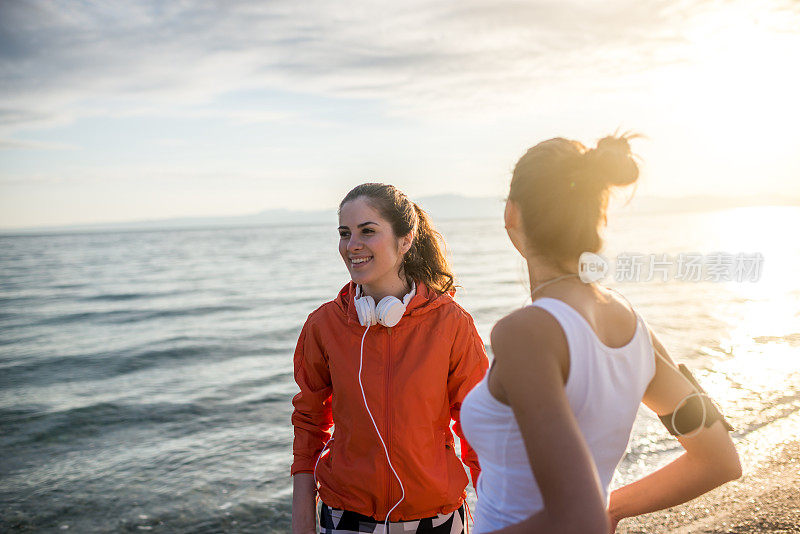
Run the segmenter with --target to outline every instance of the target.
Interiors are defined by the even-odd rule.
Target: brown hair
[[[628,140],[636,136],[626,135],[609,136],[600,140],[595,149],[588,149],[579,142],[562,138],[555,138],[540,143],[528,150],[515,165],[508,198],[520,207],[525,236],[537,254],[549,259],[557,266],[572,272],[577,270],[577,262],[582,252],[598,252],[602,246],[602,239],[599,232],[601,225],[605,223],[610,188],[633,184],[639,176],[638,166],[633,158]]]
[[[413,231],[414,235],[411,247],[403,257],[402,268],[405,275],[439,293],[443,293],[454,290],[454,276],[451,271],[444,253],[444,241],[441,236],[434,228],[429,217],[424,210],[410,200],[400,191],[391,185],[379,183],[366,183],[355,187],[344,197],[339,206],[340,212],[343,204],[363,196],[390,224],[396,237],[404,236]]]

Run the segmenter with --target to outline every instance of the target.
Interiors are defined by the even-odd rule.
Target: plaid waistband
[[[321,534],[339,534],[384,533],[384,522],[358,513],[328,507],[324,502],[320,509],[320,526]],[[405,534],[462,534],[464,530],[464,505],[449,514],[441,514],[432,517],[406,521],[389,522],[388,534],[400,533]]]

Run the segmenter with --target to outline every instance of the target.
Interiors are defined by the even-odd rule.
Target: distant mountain
[[[308,211],[294,211],[283,209],[272,209],[249,215],[218,217],[189,217],[113,223],[104,223],[18,229],[0,229],[0,234],[8,235],[54,233],[167,230],[309,224],[336,224],[336,208],[326,210]],[[768,196],[763,195],[744,198],[736,197],[695,196],[678,198],[636,197],[627,205],[612,204],[612,210],[633,213],[652,213],[706,211],[748,206],[800,206],[800,198]],[[445,194],[419,198],[417,202],[430,214],[434,221],[464,219],[501,218],[504,210],[504,202],[501,198],[483,197],[470,197],[454,194]]]
[[[283,209],[267,210],[254,214],[237,216],[197,217],[187,217],[124,222],[102,223],[16,229],[1,229],[0,233],[7,235],[50,233],[72,233],[95,232],[163,230],[200,229],[285,225],[294,224],[334,224],[336,220],[336,210],[312,211],[291,211]]]
[[[238,216],[212,217],[190,217],[124,222],[87,224],[16,229],[0,229],[0,234],[9,235],[51,233],[67,233],[131,231],[166,230],[242,227],[307,224],[336,224],[337,220],[336,207],[325,210],[309,211],[295,211],[283,209],[266,210],[253,214]],[[476,218],[489,218],[502,216],[504,203],[499,199],[480,197],[468,197],[457,195],[437,195],[418,199],[418,203],[430,214],[434,221],[453,219]]]

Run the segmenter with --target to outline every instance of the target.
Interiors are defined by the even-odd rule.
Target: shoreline
[[[745,466],[743,476],[737,480],[726,484],[685,504],[636,517],[622,520],[615,531],[619,534],[656,534],[660,533],[681,534],[720,533],[800,533],[800,441],[794,439],[775,444],[774,452],[755,465]]]

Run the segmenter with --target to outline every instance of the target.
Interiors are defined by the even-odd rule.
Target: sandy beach
[[[618,525],[617,533],[630,534],[656,534],[661,533],[682,534],[705,533],[800,533],[800,441],[787,441],[776,446],[772,455],[758,464],[745,469],[741,478],[683,505],[641,516],[624,520]]]

